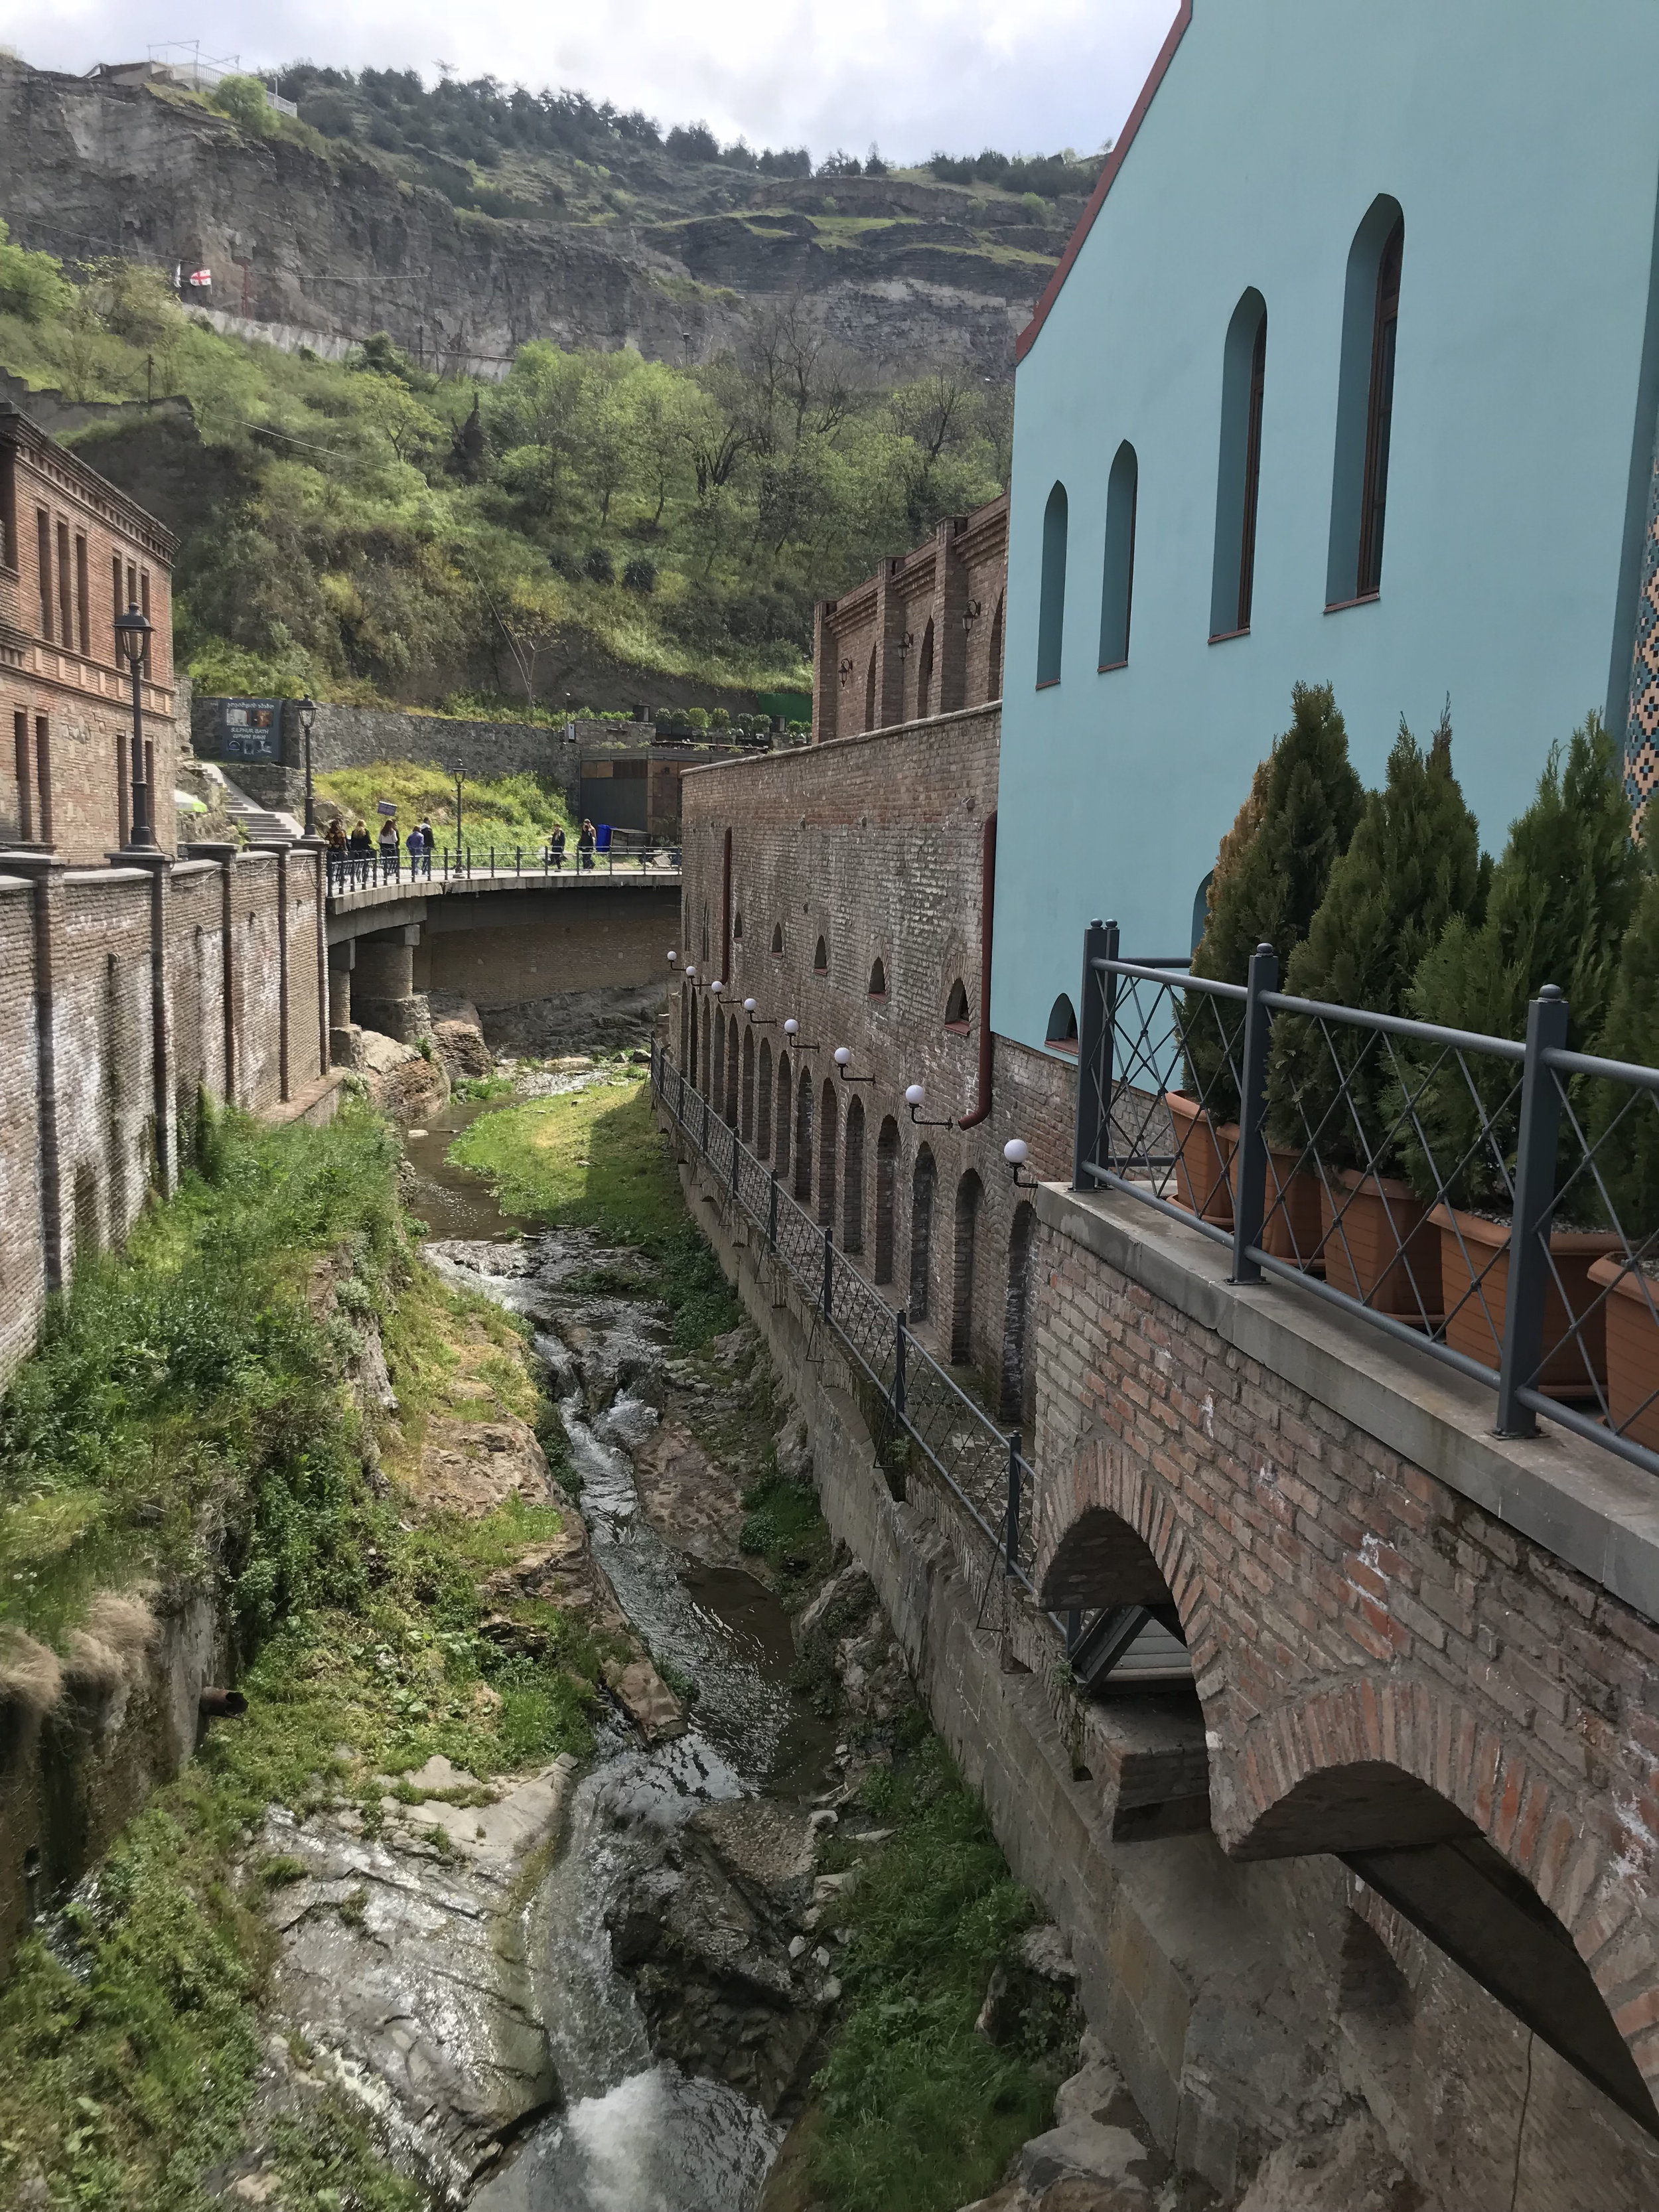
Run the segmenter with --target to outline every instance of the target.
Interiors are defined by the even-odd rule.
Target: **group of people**
[[[577,837],[578,868],[593,868],[597,838],[596,829],[591,821],[584,817]],[[556,870],[562,870],[567,854],[566,833],[562,824],[556,824],[550,836],[544,854],[544,862]]]
[[[382,877],[399,878],[402,847],[406,845],[410,878],[430,876],[435,839],[429,818],[423,817],[419,823],[411,826],[401,845],[395,819],[388,817],[382,821],[378,839],[372,837],[367,823],[358,817],[349,833],[338,816],[329,825],[325,836],[331,872],[367,878],[368,861],[378,854]]]

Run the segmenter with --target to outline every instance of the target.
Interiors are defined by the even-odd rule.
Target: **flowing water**
[[[657,1417],[630,1386],[661,1368],[670,1349],[661,1313],[645,1301],[591,1293],[580,1279],[599,1264],[628,1265],[581,1230],[520,1235],[525,1225],[501,1213],[481,1180],[444,1158],[456,1131],[485,1109],[455,1103],[407,1140],[416,1185],[409,1202],[431,1231],[426,1255],[445,1279],[482,1291],[530,1320],[583,1482],[581,1507],[595,1554],[635,1628],[656,1657],[696,1683],[696,1725],[674,1741],[647,1747],[619,1723],[606,1725],[593,1762],[571,1794],[561,1854],[529,1909],[526,1932],[564,2106],[534,2127],[509,2166],[474,2196],[477,2212],[750,2212],[782,2132],[738,2091],[653,2060],[629,1984],[612,1969],[605,1914],[623,1881],[659,1834],[706,1803],[759,1791],[796,1796],[824,1786],[830,1740],[787,1687],[793,1650],[787,1616],[769,1590],[742,1570],[690,1561],[660,1538],[641,1509],[632,1457]]]

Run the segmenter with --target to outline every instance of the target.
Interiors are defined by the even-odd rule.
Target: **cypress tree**
[[[1407,995],[1406,1012],[1425,1021],[1510,1039],[1524,1037],[1528,1002],[1546,983],[1555,983],[1569,999],[1569,1048],[1584,1051],[1607,1019],[1621,943],[1634,917],[1646,867],[1643,848],[1633,842],[1620,750],[1592,711],[1565,750],[1553,746],[1533,802],[1511,826],[1507,847],[1492,872],[1484,919],[1455,915],[1420,963]],[[1443,1179],[1454,1203],[1490,1206],[1508,1203],[1501,1159],[1512,1162],[1517,1134],[1519,1088],[1513,1064],[1469,1054],[1462,1064],[1429,1046],[1402,1054],[1407,1073],[1385,1107],[1392,1120],[1410,1097],[1422,1134],[1401,1139],[1407,1173],[1421,1196],[1431,1196]],[[1562,1145],[1574,1141],[1567,1123]]]
[[[1292,725],[1276,741],[1267,762],[1258,824],[1228,869],[1218,868],[1206,927],[1192,963],[1193,974],[1236,984],[1246,981],[1249,959],[1260,943],[1271,943],[1279,955],[1281,975],[1323,899],[1331,868],[1352,836],[1364,802],[1363,787],[1349,759],[1346,727],[1329,685],[1297,684],[1292,692]],[[1238,1006],[1188,994],[1180,1016],[1188,1088],[1220,1120],[1237,1115],[1238,1094],[1229,1062],[1236,1065],[1243,1036]]]
[[[1452,769],[1449,702],[1425,752],[1402,718],[1382,790],[1369,794],[1352,842],[1331,869],[1324,897],[1290,961],[1284,988],[1295,996],[1396,1015],[1417,969],[1451,919],[1474,913],[1483,887],[1477,825]],[[1311,1140],[1327,1164],[1382,1168],[1383,1101],[1392,1072],[1389,1054],[1378,1033],[1333,1024],[1324,1035],[1311,1021],[1281,1016],[1274,1026],[1269,1070],[1269,1127],[1273,1141],[1297,1152]]]

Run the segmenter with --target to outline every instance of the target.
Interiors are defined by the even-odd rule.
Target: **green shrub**
[[[240,73],[225,76],[213,89],[210,96],[213,105],[249,135],[264,137],[275,134],[278,121],[276,112],[270,106],[264,85],[258,77]]]
[[[1589,1128],[1612,1214],[1634,1250],[1659,1234],[1659,1097],[1633,1091],[1624,1085],[1607,1083],[1595,1085]],[[1622,942],[1607,1013],[1593,1049],[1602,1057],[1659,1068],[1659,879],[1650,876],[1644,884],[1634,919]]]
[[[31,252],[10,242],[7,224],[0,219],[0,313],[16,315],[28,324],[40,324],[68,313],[75,302],[75,289],[63,275],[61,262],[47,253]]]
[[[1451,726],[1445,713],[1425,754],[1402,720],[1382,791],[1370,793],[1347,849],[1335,862],[1306,938],[1291,953],[1284,988],[1293,996],[1396,1015],[1419,964],[1452,917],[1477,918],[1485,888],[1477,825],[1451,769]],[[1310,1022],[1280,1015],[1274,1025],[1269,1068],[1269,1133],[1274,1141],[1297,1152],[1312,1140],[1322,1161],[1333,1165],[1376,1164],[1386,1123],[1381,1109],[1392,1066],[1382,1040],[1375,1033],[1333,1024],[1327,1034]]]

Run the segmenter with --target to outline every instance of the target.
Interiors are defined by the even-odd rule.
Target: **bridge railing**
[[[835,1242],[832,1227],[820,1222],[785,1189],[776,1170],[766,1167],[659,1045],[653,1045],[651,1073],[653,1095],[702,1156],[712,1177],[756,1230],[865,1380],[878,1395],[893,1438],[921,1454],[1012,1578],[1035,1596],[1034,1471],[1023,1455],[1020,1431],[1003,1430],[925,1348],[908,1326],[904,1310],[896,1311]]]
[[[682,852],[679,844],[639,837],[620,843],[615,833],[607,849],[581,849],[573,844],[562,851],[546,843],[447,847],[416,855],[401,848],[395,855],[327,849],[327,888],[330,895],[426,882],[527,880],[540,883],[580,879],[586,873],[626,874],[679,869]]]
[[[1653,1474],[1659,1474],[1659,1070],[1567,1050],[1568,1003],[1549,986],[1530,1005],[1524,1041],[1491,1036],[1283,994],[1271,947],[1258,950],[1242,987],[1192,975],[1188,960],[1123,958],[1115,923],[1095,923],[1085,935],[1073,1188],[1109,1190],[1181,1221],[1231,1251],[1232,1282],[1277,1285],[1334,1307],[1492,1389],[1498,1434],[1532,1436],[1540,1416]]]

